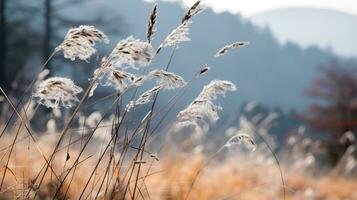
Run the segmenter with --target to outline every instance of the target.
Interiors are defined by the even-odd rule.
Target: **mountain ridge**
[[[230,107],[232,112],[238,110],[242,102],[257,101],[270,106],[280,106],[285,109],[296,108],[302,110],[311,101],[303,96],[305,89],[318,72],[317,68],[319,64],[327,63],[336,58],[334,54],[314,46],[304,49],[298,45],[290,42],[281,46],[271,31],[267,28],[260,28],[248,20],[236,15],[226,12],[218,14],[207,8],[203,13],[194,18],[190,31],[191,42],[183,43],[175,54],[170,70],[181,75],[188,81],[199,67],[207,62],[213,69],[204,77],[196,81],[187,94],[185,99],[180,102],[181,106],[188,105],[197,95],[204,85],[213,79],[227,79],[238,85],[238,91],[232,94],[228,94],[226,99],[222,102],[222,107]],[[116,36],[110,40],[113,47],[117,41],[130,35],[144,40],[145,36],[147,18],[153,4],[139,0],[123,1],[107,0],[106,12],[120,15],[129,27],[124,27],[126,34],[122,36]],[[158,18],[157,30],[153,44],[157,46],[179,23],[185,11],[177,2],[158,2]],[[250,41],[251,45],[246,48],[234,50],[221,59],[212,59],[214,54],[225,45],[237,41]],[[156,67],[165,66],[171,49],[164,49],[153,64]]]
[[[291,8],[287,8],[275,9],[257,14],[249,18],[255,24],[261,27],[269,26],[271,30],[277,37],[282,44],[288,41],[291,41],[297,43],[303,47],[307,47],[313,44],[318,46],[321,48],[334,52],[340,56],[347,57],[357,57],[357,48],[354,44],[357,42],[357,38],[355,36],[357,32],[357,15],[329,9],[325,9],[304,7]]]

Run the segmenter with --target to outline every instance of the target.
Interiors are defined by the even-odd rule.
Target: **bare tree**
[[[317,103],[310,105],[309,111],[308,122],[316,129],[328,134],[329,138],[329,145],[330,155],[333,162],[337,162],[338,160],[343,154],[350,144],[347,140],[343,140],[344,134],[349,131],[356,133],[357,129],[357,69],[356,64],[350,63],[346,64],[342,64],[336,61],[334,61],[327,65],[322,67],[321,75],[313,81],[307,91],[306,95],[317,100]]]

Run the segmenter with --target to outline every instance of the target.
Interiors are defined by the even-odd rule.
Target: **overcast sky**
[[[224,11],[239,12],[243,15],[247,17],[251,16],[260,12],[266,11],[274,9],[290,7],[307,7],[331,9],[345,12],[357,15],[357,0],[203,0],[207,5],[212,6],[213,9],[218,12]],[[182,1],[186,4],[190,5],[197,0],[165,0],[168,1]],[[152,0],[146,0],[149,1],[154,1]]]

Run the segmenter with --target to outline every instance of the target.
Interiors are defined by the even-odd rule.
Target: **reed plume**
[[[154,55],[154,51],[150,43],[141,41],[132,37],[133,36],[129,36],[129,37],[125,39],[120,41],[112,52],[107,59],[106,64],[112,67],[130,67],[136,69],[137,66],[141,66],[145,67],[149,65],[152,60]]]
[[[136,105],[141,104],[146,104],[150,102],[152,97],[153,97],[153,95],[161,89],[161,86],[156,86],[152,88],[153,89],[148,90],[141,95],[135,102]]]
[[[249,42],[236,42],[225,46],[217,52],[215,56],[216,58],[224,55],[230,51],[231,50],[237,48],[242,48],[247,46],[251,43]]]
[[[236,86],[232,83],[228,81],[220,80],[214,80],[209,84],[204,87],[202,91],[198,96],[187,108],[180,112],[179,111],[178,117],[180,121],[180,125],[184,126],[191,125],[199,125],[200,122],[204,122],[204,119],[207,118],[211,121],[215,121],[219,119],[218,111],[222,109],[221,107],[214,104],[213,102],[219,94],[224,96],[227,91],[236,91]]]
[[[83,91],[80,87],[75,85],[73,81],[67,78],[56,77],[52,77],[45,80],[39,83],[36,90],[33,94],[34,97],[39,98],[38,103],[50,108],[57,108],[61,106],[68,108],[72,107],[75,103],[79,101],[77,95]]]
[[[196,2],[188,9],[181,22],[182,24],[188,21],[194,16],[198,14],[203,11],[203,8],[200,6],[201,0],[200,0]]]
[[[156,84],[161,86],[160,87],[163,89],[174,89],[182,87],[186,85],[186,83],[182,77],[173,73],[162,70],[153,70],[155,71],[151,71],[149,75],[150,76],[156,79]]]
[[[84,25],[74,28],[69,29],[65,37],[63,42],[58,46],[55,49],[56,52],[62,50],[65,58],[69,59],[73,61],[77,58],[81,60],[87,61],[96,51],[94,47],[97,42],[103,42],[108,43],[109,41],[106,35],[101,31],[92,26]]]
[[[155,4],[152,9],[148,20],[147,27],[147,35],[146,33],[147,42],[150,43],[152,42],[154,35],[156,31],[155,25],[157,21],[156,22],[157,14],[157,4]]]
[[[191,41],[191,40],[189,37],[189,25],[193,22],[189,21],[185,21],[185,22],[181,24],[175,29],[165,38],[164,42],[160,45],[159,49],[170,46],[176,46],[182,42]]]

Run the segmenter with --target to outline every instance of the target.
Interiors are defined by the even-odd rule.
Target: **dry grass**
[[[237,199],[264,200],[279,199],[282,195],[278,171],[274,165],[259,165],[247,158],[235,157],[230,157],[223,160],[215,160],[209,163],[204,169],[190,194],[190,199]],[[191,152],[187,153],[170,153],[161,157],[159,161],[148,156],[145,164],[143,164],[142,175],[147,174],[145,182],[138,182],[141,193],[136,199],[185,199],[197,171],[206,158],[201,154]],[[330,199],[349,200],[357,198],[357,180],[330,175],[319,177],[308,175],[302,171],[290,171],[286,167],[284,171],[287,184],[287,200],[310,199]],[[37,186],[31,186],[31,181],[45,163],[37,150],[32,147],[31,143],[26,139],[16,145],[9,167],[11,171],[5,179],[5,190],[0,195],[1,199],[10,199],[21,198],[30,186],[35,191]],[[92,155],[89,159],[78,165],[71,186],[68,191],[67,198],[77,199],[80,191],[82,190],[97,159],[99,152],[91,148],[83,158]],[[51,197],[58,186],[54,175],[48,175],[39,191],[38,198]],[[51,151],[50,144],[56,142],[56,138],[53,134],[41,138],[38,144],[45,154],[49,155]],[[53,168],[59,175],[63,170],[67,149],[62,149],[54,161]],[[101,165],[97,171],[94,180],[90,183],[91,187],[98,188],[98,183],[106,169],[106,165]],[[69,150],[71,157],[68,161],[67,166],[71,166],[78,151],[78,147],[73,146]],[[86,192],[85,196],[90,195],[93,199],[97,193],[95,189],[92,193]],[[10,140],[10,136],[1,142],[1,147]],[[6,151],[1,151],[0,156],[6,155]],[[69,185],[69,179],[65,184],[64,189]],[[154,164],[150,168],[150,162]]]

